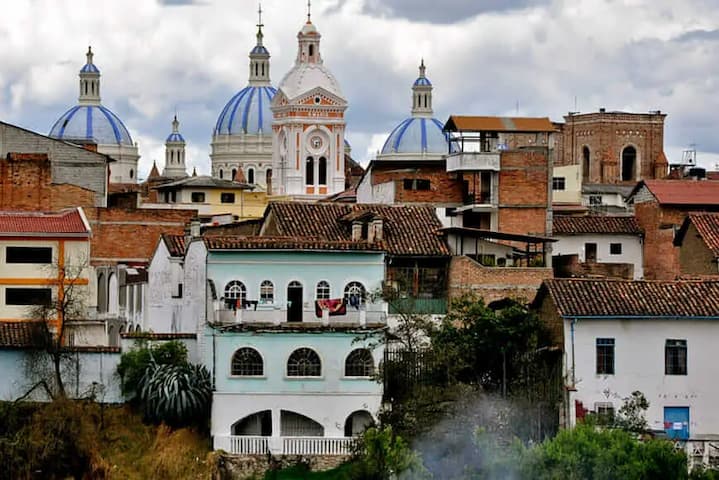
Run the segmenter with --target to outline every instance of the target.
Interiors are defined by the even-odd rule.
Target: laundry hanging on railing
[[[315,311],[318,318],[322,317],[323,310],[328,310],[329,316],[346,315],[346,304],[343,298],[338,299],[319,299],[315,301]]]

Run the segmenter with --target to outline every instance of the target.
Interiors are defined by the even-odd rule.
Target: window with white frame
[[[316,299],[320,300],[325,299],[329,299],[331,294],[330,290],[330,286],[328,282],[324,281],[319,281],[316,287]]]
[[[235,280],[228,283],[225,288],[224,295],[225,301],[228,307],[235,308],[242,308],[242,305],[246,298],[246,288],[244,284],[239,281]]]
[[[360,348],[352,351],[347,357],[345,363],[345,376],[352,377],[370,377],[374,372],[374,360],[370,351],[364,348]]]
[[[268,280],[266,280],[261,283],[260,288],[260,303],[265,304],[270,304],[274,302],[274,286],[272,282]]]
[[[364,286],[359,282],[354,281],[347,284],[344,290],[344,297],[347,304],[358,308],[365,303],[366,295],[366,291]]]
[[[235,376],[261,376],[264,374],[263,363],[263,359],[257,350],[248,347],[244,347],[237,350],[232,357],[231,370],[231,374]]]
[[[299,348],[292,352],[287,362],[287,377],[317,377],[321,376],[321,361],[319,355],[313,350],[309,348]]]
[[[556,191],[561,191],[565,190],[566,186],[566,181],[565,177],[553,177],[552,182],[552,189]]]

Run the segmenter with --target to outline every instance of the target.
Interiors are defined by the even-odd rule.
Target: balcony
[[[461,152],[448,155],[446,161],[446,168],[447,172],[476,171],[488,170],[489,171],[500,171],[500,158],[501,152]]]
[[[215,449],[222,449],[234,455],[265,455],[269,453],[276,455],[350,455],[357,438],[353,437],[279,437],[257,436],[242,436],[233,435],[229,436],[215,436]]]
[[[214,322],[229,324],[268,324],[279,325],[283,323],[310,323],[339,326],[350,326],[355,325],[364,326],[368,324],[386,324],[386,303],[367,303],[357,309],[347,305],[345,315],[328,315],[328,311],[323,311],[323,317],[317,317],[315,309],[304,307],[301,313],[301,321],[288,322],[288,313],[287,308],[276,307],[258,306],[257,310],[253,309],[230,309],[223,307],[215,309],[214,316]]]

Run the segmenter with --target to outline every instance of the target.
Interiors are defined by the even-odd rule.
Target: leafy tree
[[[148,368],[153,362],[158,365],[181,365],[187,363],[187,349],[183,342],[174,340],[160,344],[150,345],[145,341],[140,340],[132,350],[122,354],[117,370],[121,383],[122,392],[128,400],[135,401],[139,399],[142,380]]]
[[[628,432],[639,434],[647,431],[648,425],[645,416],[646,412],[649,407],[649,402],[641,391],[633,391],[630,397],[625,398],[623,404],[620,408],[613,422],[613,426]]]
[[[355,464],[350,478],[368,480],[384,480],[398,478],[415,479],[419,480],[430,477],[417,453],[413,451],[401,437],[395,434],[390,426],[382,427],[369,427],[364,433],[358,447],[359,461]]]
[[[152,362],[146,370],[141,383],[140,398],[146,418],[174,426],[185,426],[199,423],[201,427],[208,416],[212,392],[210,374],[204,366],[184,363],[178,365],[168,364],[159,364]]]

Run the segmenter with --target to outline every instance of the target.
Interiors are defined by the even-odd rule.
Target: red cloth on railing
[[[338,299],[319,299],[315,301],[315,311],[318,318],[322,318],[322,310],[329,310],[329,316],[346,315],[346,306],[345,302],[343,298]]]

